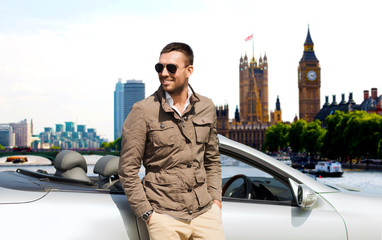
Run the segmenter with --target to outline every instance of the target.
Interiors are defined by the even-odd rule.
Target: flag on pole
[[[248,41],[253,39],[253,34],[252,34],[246,38],[245,37],[245,41]]]

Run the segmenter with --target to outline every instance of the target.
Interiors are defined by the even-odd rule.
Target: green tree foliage
[[[291,124],[291,129],[290,127],[288,138],[289,142],[289,146],[293,149],[291,150],[296,153],[299,152],[303,151],[304,147],[303,141],[302,141],[301,137],[304,131],[306,131],[307,126],[307,122],[305,120],[301,120],[301,119],[296,122]]]
[[[306,127],[304,129],[300,138],[305,150],[310,154],[315,154],[319,152],[321,148],[322,144],[322,140],[325,134],[325,129],[324,131],[321,127],[321,123],[319,120],[315,120],[315,121],[308,123]]]
[[[313,122],[307,123],[303,120],[299,120],[290,126],[282,123],[269,127],[266,133],[266,141],[263,147],[269,151],[278,151],[287,147],[291,147],[293,152],[298,152],[305,151],[311,154],[319,153],[323,156],[330,159],[378,158],[382,158],[382,116],[375,114],[370,114],[364,111],[354,111],[346,113],[340,111],[336,111],[325,119],[326,128],[321,128],[321,122],[317,120]]]
[[[5,149],[0,143],[0,150],[4,150]]]
[[[335,113],[326,117],[325,121],[327,132],[323,139],[323,145],[321,151],[322,155],[331,159],[335,159],[339,156],[343,156],[346,151],[345,145],[343,141],[343,129],[345,125],[340,123],[346,122],[346,120],[343,120],[345,113],[341,111],[336,111]]]
[[[378,115],[374,114],[368,114],[365,112],[360,111],[350,112],[346,128],[344,130],[344,137],[347,141],[348,152],[350,157],[354,158],[377,158],[381,150],[381,125],[382,117]]]
[[[288,145],[288,135],[290,127],[290,125],[279,123],[276,125],[274,125],[268,128],[266,132],[266,141],[264,147],[269,151],[273,152],[281,150],[286,149]]]
[[[119,137],[119,138],[112,142],[104,142],[101,144],[101,148],[103,148],[108,151],[112,150],[119,151],[121,150],[121,137]]]

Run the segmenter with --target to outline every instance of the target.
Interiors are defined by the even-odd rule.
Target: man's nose
[[[169,73],[166,66],[165,66],[162,71],[161,74],[163,76],[168,76],[169,74]]]

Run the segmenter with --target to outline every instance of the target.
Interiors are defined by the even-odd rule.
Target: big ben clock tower
[[[299,63],[298,72],[299,103],[299,119],[303,119],[308,122],[313,121],[316,115],[320,110],[320,88],[321,84],[320,73],[320,67],[319,62],[315,55],[314,48],[314,44],[310,35],[310,31],[308,26],[308,32],[306,40],[304,44],[304,50],[303,55]]]

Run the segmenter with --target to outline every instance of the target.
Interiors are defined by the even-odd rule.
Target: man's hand
[[[222,209],[222,205],[221,201],[217,200],[213,200],[213,203],[219,206],[220,209]]]

